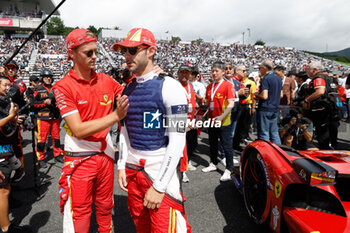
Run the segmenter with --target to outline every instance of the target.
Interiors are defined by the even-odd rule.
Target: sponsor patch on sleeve
[[[177,105],[171,106],[171,113],[174,114],[186,114],[187,112],[187,105],[183,104],[185,105]]]

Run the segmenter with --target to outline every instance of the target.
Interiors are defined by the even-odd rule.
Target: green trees
[[[264,46],[265,44],[265,42],[260,39],[256,41],[254,45],[259,45]]]
[[[52,17],[47,23],[47,34],[50,35],[63,35],[65,31],[65,26],[62,20],[58,17]]]
[[[50,35],[61,35],[66,36],[73,30],[80,27],[66,27],[60,17],[53,17],[49,19],[46,25],[47,27],[47,34]],[[105,28],[99,27],[98,30],[95,26],[91,25],[86,29],[88,29],[92,32],[93,32],[97,37],[102,30],[103,29],[107,29],[109,28]],[[117,26],[113,29],[118,30],[120,30],[121,29]]]

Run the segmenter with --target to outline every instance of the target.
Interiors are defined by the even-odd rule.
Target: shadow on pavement
[[[26,174],[23,179],[19,182],[11,185],[11,192],[9,200],[9,211],[11,216],[12,222],[17,225],[21,225],[22,220],[32,211],[33,204],[39,201],[44,198],[51,184],[52,177],[48,175],[50,167],[44,172],[40,170],[38,174],[39,177],[35,179],[34,177],[33,160],[32,153],[26,153],[24,156],[24,169]],[[30,220],[30,225],[33,231],[37,233],[40,228],[48,223],[50,216],[50,211],[43,211],[34,215]],[[39,180],[37,186],[35,186],[35,180]]]
[[[245,208],[243,196],[239,192],[235,187],[233,181],[227,181],[229,182],[224,182],[217,186],[214,193],[216,201],[221,212],[227,224],[223,229],[223,233],[230,233],[253,232],[267,232],[262,228],[252,222],[254,221],[245,221],[249,218],[247,212]]]

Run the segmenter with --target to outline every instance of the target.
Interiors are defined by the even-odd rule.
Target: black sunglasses
[[[148,48],[150,46],[138,46],[136,47],[124,47],[121,49],[121,53],[124,55],[128,51],[129,54],[131,55],[135,55],[138,51],[139,48],[144,49],[144,48]]]
[[[98,54],[98,50],[90,50],[89,51],[85,51],[83,52],[87,57],[91,57],[95,52],[96,57]]]

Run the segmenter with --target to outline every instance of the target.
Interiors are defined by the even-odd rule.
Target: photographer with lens
[[[18,77],[17,72],[18,74],[19,67],[16,62],[13,60],[6,65],[6,72],[5,76],[10,80],[11,85],[9,89],[7,90],[6,94],[10,99],[11,102],[13,102],[18,105],[21,114],[25,113],[25,109],[21,109],[26,105],[26,102],[24,98],[24,94],[27,88],[25,84],[22,80],[22,79]],[[22,141],[21,130],[21,126],[19,126],[16,131],[15,133],[16,141],[13,146],[13,149],[16,156],[20,161],[21,163],[21,167],[23,170],[24,164],[23,150]],[[15,174],[15,180],[19,181],[23,176],[21,177],[17,175],[22,175],[20,174]],[[27,120],[26,123],[28,122]]]
[[[63,152],[60,143],[60,128],[59,111],[57,107],[54,95],[52,91],[53,75],[52,71],[48,69],[44,69],[41,73],[40,84],[35,87],[34,96],[34,107],[37,112],[37,126],[38,130],[37,139],[37,158],[39,162],[39,166],[46,169],[47,165],[45,161],[45,146],[47,137],[49,133],[51,133],[53,149],[55,160],[57,162],[64,163]]]
[[[11,186],[10,187],[11,180],[10,178],[12,170],[16,169],[21,173],[20,178],[24,176],[25,172],[21,168],[21,163],[14,155],[13,145],[15,145],[17,141],[16,134],[18,127],[17,123],[21,121],[20,117],[18,115],[18,106],[10,101],[6,94],[11,85],[10,79],[6,76],[1,75],[0,78],[0,148],[0,216],[0,225],[2,232],[27,232],[21,227],[15,226],[10,222],[8,214],[9,210],[9,197]]]
[[[284,118],[281,122],[281,128],[279,131],[282,143],[283,144],[298,150],[318,150],[312,141],[313,125],[311,121],[303,116],[302,111],[300,107],[290,108],[290,116]]]

